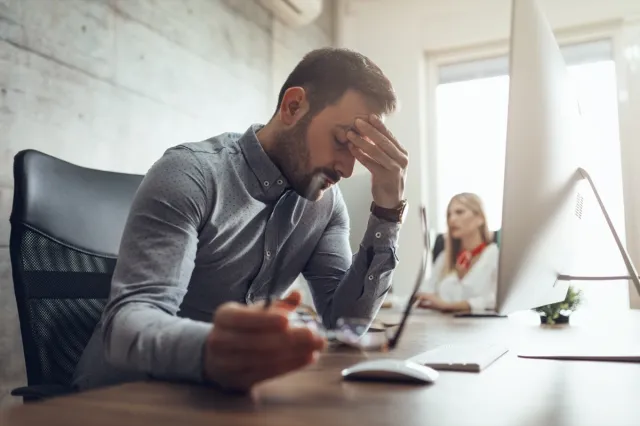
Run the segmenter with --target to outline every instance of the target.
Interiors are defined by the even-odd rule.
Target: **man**
[[[300,368],[312,362],[325,343],[322,337],[308,328],[290,325],[287,314],[301,302],[297,292],[265,309],[266,292],[273,282],[275,295],[281,296],[301,272],[308,281],[315,305],[325,326],[331,329],[342,316],[373,319],[390,287],[392,273],[397,261],[395,248],[405,202],[403,193],[408,154],[379,119],[395,109],[396,100],[391,84],[376,65],[362,55],[344,49],[324,48],[307,54],[289,76],[280,93],[276,112],[266,125],[253,125],[243,134],[226,133],[198,143],[187,143],[170,149],[150,168],[137,193],[124,231],[110,296],[102,317],[77,367],[74,383],[80,389],[146,378],[212,383],[227,389],[247,390],[259,382]],[[336,182],[351,175],[356,159],[371,172],[373,204],[366,233],[357,254],[352,258],[349,245],[349,220],[345,204]],[[322,179],[318,187],[313,184],[318,175]]]

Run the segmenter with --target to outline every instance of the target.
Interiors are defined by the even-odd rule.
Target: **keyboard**
[[[503,355],[508,352],[508,348],[500,345],[490,344],[447,344],[422,353],[410,358],[408,360],[439,370],[479,372],[483,370]]]

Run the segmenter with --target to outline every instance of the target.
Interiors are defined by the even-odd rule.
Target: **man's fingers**
[[[381,149],[372,142],[364,138],[355,132],[349,130],[347,136],[351,144],[358,148],[369,157],[384,168],[390,170],[395,166],[394,161]]]
[[[359,162],[373,174],[378,173],[383,167],[379,163],[375,161],[358,147],[351,143],[349,143],[348,146],[351,153]]]
[[[230,328],[238,330],[255,331],[264,331],[262,332],[283,330],[287,327],[288,321],[286,316],[286,312],[280,309],[272,309],[266,310],[253,307],[248,307],[237,303],[231,302],[220,306],[216,312],[214,320],[214,326],[222,328]]]
[[[291,312],[295,310],[300,305],[301,301],[301,297],[300,293],[296,290],[295,290],[285,297],[287,298],[273,300],[269,308],[272,309],[282,310],[287,312]],[[251,305],[252,309],[258,307],[264,309],[266,304],[266,300],[264,300]]]
[[[301,304],[302,297],[299,291],[295,290],[288,295],[283,299],[278,300],[274,302],[274,306],[289,311],[293,311]]]
[[[391,142],[397,147],[399,151],[403,153],[404,155],[408,155],[408,151],[406,149],[395,137],[391,132],[384,124],[378,116],[373,114],[369,117],[371,125],[375,128],[380,132]]]
[[[241,331],[225,328],[219,328],[215,329],[209,342],[212,351],[231,354],[254,353],[262,357],[276,356],[280,353],[287,353],[304,352],[323,349],[324,341],[322,337],[315,334],[305,327],[295,327],[282,332],[274,332],[270,333],[262,332],[249,332]]]
[[[255,342],[261,338],[257,336],[247,337],[238,332],[232,337],[227,330],[214,330],[214,334],[208,343],[207,353],[212,354],[209,358],[208,371],[213,372],[211,378],[225,388],[241,390],[245,390],[263,380],[280,375],[299,368],[313,361],[315,355],[325,347],[326,343],[321,337],[312,334],[310,330],[303,328],[299,329],[290,329],[285,333],[280,333],[280,337],[270,335],[261,343],[271,342],[263,348],[273,348],[272,342],[280,341],[281,345],[270,352],[266,352],[254,350],[248,342]],[[249,350],[232,350],[232,347],[245,349]],[[289,334],[283,338],[283,334]],[[244,342],[245,346],[239,343]]]
[[[360,134],[370,139],[373,143],[376,146],[393,161],[402,167],[406,167],[408,160],[407,155],[403,152],[386,136],[377,129],[370,123],[362,119],[356,119],[355,124],[356,128]]]

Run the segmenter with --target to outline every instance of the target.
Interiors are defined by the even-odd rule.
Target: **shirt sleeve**
[[[498,261],[499,259],[497,246],[492,245],[489,252],[486,253],[486,257],[481,264],[474,265],[481,268],[478,275],[481,281],[477,283],[477,296],[472,297],[467,300],[471,308],[471,313],[480,313],[495,309],[497,290]]]
[[[103,315],[102,328],[106,360],[114,366],[145,373],[152,377],[202,381],[202,362],[204,343],[212,325],[175,316],[185,294],[194,267],[199,229],[207,217],[211,206],[212,176],[205,176],[198,160],[188,148],[178,147],[169,150],[152,167],[143,180],[132,205],[122,238],[118,259],[112,281],[111,293]]]
[[[349,240],[349,215],[340,191],[336,187],[333,213],[328,225],[310,259],[303,270],[303,275],[308,282],[315,306],[321,316],[326,327],[333,328],[341,317],[357,318],[371,320],[377,313],[385,297],[391,286],[393,271],[398,261],[396,250],[400,224],[382,220],[372,215],[369,216],[368,225],[357,253],[352,255]]]

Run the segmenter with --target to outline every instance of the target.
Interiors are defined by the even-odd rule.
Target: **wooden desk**
[[[436,383],[429,386],[341,381],[340,370],[366,358],[363,354],[351,351],[337,351],[324,354],[316,365],[258,386],[251,395],[241,396],[226,395],[209,388],[180,384],[158,383],[133,383],[60,398],[35,405],[18,406],[0,413],[0,424],[8,426],[29,425],[115,425],[134,424],[159,426],[236,424],[241,425],[405,425],[551,426],[555,425],[604,426],[640,425],[640,364],[523,359],[516,356],[518,349],[526,344],[565,344],[571,341],[592,341],[594,345],[608,344],[616,340],[640,342],[640,312],[631,312],[619,318],[607,320],[606,326],[586,323],[555,329],[541,328],[535,316],[526,315],[507,319],[491,318],[485,319],[455,318],[419,311],[412,318],[399,348],[388,356],[405,358],[444,343],[493,341],[507,345],[512,350],[482,373],[443,372]],[[370,354],[369,357],[381,357],[385,354]]]

